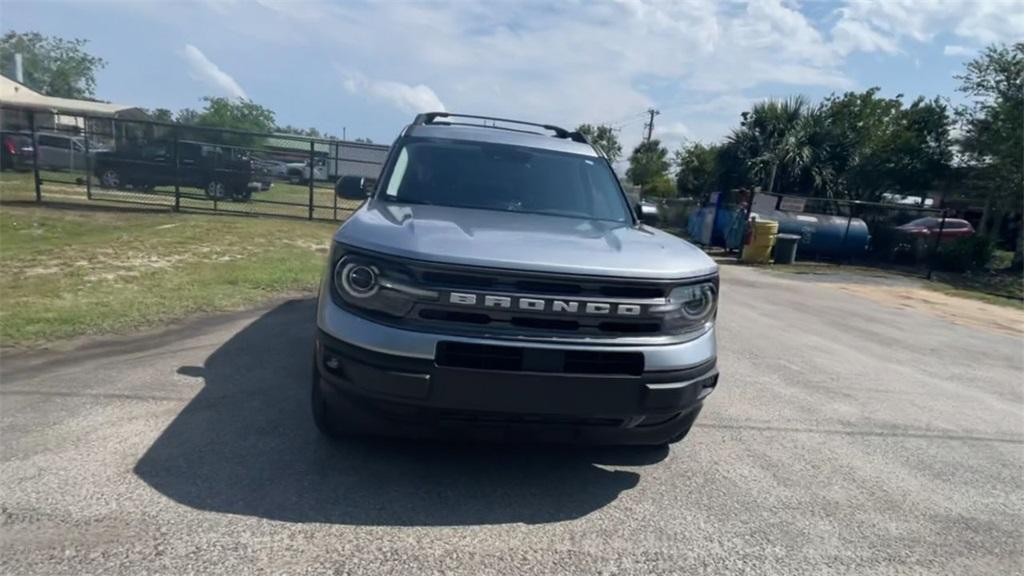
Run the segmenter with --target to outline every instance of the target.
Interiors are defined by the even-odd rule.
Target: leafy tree
[[[603,151],[608,158],[610,162],[614,163],[621,158],[622,152],[622,147],[614,130],[611,126],[603,125],[580,124],[576,130],[585,136],[590,142]]]
[[[158,108],[156,109],[146,111],[148,117],[152,120],[160,122],[167,122],[169,123],[174,121],[174,115],[171,110],[164,108]]]
[[[675,182],[678,193],[683,196],[701,196],[712,191],[717,187],[718,173],[718,157],[721,152],[721,145],[706,146],[700,143],[696,143],[676,151],[674,155],[674,163],[677,169]]]
[[[743,113],[739,129],[733,131],[729,138],[730,142],[734,144],[742,157],[749,163],[749,175],[770,192],[777,190],[780,173],[795,172],[799,169],[797,162],[799,156],[796,152],[798,128],[809,107],[809,102],[802,95],[784,100],[769,100],[755,104],[750,111]]]
[[[0,69],[5,77],[14,78],[14,54],[22,53],[24,85],[48,96],[82,99],[93,99],[95,91],[95,73],[107,64],[104,60],[85,51],[87,41],[83,39],[66,40],[58,37],[49,37],[36,32],[21,33],[10,31],[0,37]]]
[[[255,133],[271,133],[275,127],[274,112],[250,100],[208,96],[203,98],[205,107],[193,115],[188,113],[191,125],[201,127],[237,130]],[[260,137],[252,135],[234,134],[209,131],[197,131],[195,137],[208,141],[218,142],[234,146],[253,146],[262,141]],[[185,113],[184,109],[179,115]]]
[[[175,117],[175,121],[180,124],[189,125],[196,124],[200,113],[194,109],[190,108],[184,108],[179,111]]]
[[[646,185],[643,189],[643,196],[648,198],[653,197],[666,198],[676,196],[676,188],[671,178],[667,174],[662,174]]]
[[[879,88],[874,87],[862,92],[848,92],[840,96],[833,95],[825,99],[822,109],[831,132],[828,160],[836,176],[833,192],[833,196],[864,200],[877,200],[882,193],[892,188],[890,171],[888,164],[891,159],[891,143],[903,106],[899,98],[882,98],[878,96]]]
[[[655,138],[649,141],[643,142],[635,147],[629,159],[629,167],[627,171],[627,177],[634,184],[644,188],[665,176],[669,170],[668,152],[666,148],[662,146],[660,141]]]
[[[300,128],[289,125],[277,126],[273,130],[278,133],[299,135],[311,138],[326,139],[338,139],[335,135],[325,132],[321,133],[316,127],[304,128]]]
[[[908,107],[902,110],[891,134],[891,140],[886,143],[885,150],[889,158],[888,171],[893,188],[904,194],[925,196],[948,179],[952,160],[952,142],[950,131],[952,122],[947,105],[938,98],[929,101],[920,96]]]
[[[1021,199],[1024,195],[1024,89],[1024,43],[1019,42],[1009,46],[991,46],[967,64],[965,72],[956,77],[961,83],[959,90],[973,98],[973,102],[960,110],[958,114],[962,120],[962,134],[959,144],[969,168],[971,182],[981,190],[985,201],[985,213],[982,224],[982,231],[994,236],[996,227],[990,224],[999,220],[992,217],[992,212],[1003,213],[1010,210],[1021,211]],[[1020,270],[1024,264],[1024,229],[1018,227],[1013,267]]]
[[[759,185],[770,191],[802,195],[876,200],[886,191],[925,196],[948,179],[952,157],[950,132],[951,120],[948,108],[940,99],[927,100],[919,98],[906,108],[898,98],[889,99],[877,97],[878,88],[873,88],[861,93],[847,93],[842,96],[831,96],[817,106],[800,97],[780,101],[771,100],[757,104],[744,114],[741,124],[729,137],[729,147],[745,164],[745,185]]]
[[[197,126],[230,129],[261,133],[271,133],[275,127],[274,112],[250,100],[208,96],[203,98],[205,105],[204,109],[198,112],[191,123]]]

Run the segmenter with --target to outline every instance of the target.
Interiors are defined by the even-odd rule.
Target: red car
[[[890,258],[895,258],[900,254],[907,254],[917,261],[921,261],[934,246],[940,227],[942,227],[942,234],[940,240],[943,244],[973,235],[975,231],[970,223],[962,219],[946,218],[944,225],[940,217],[922,217],[895,228],[898,238]]]
[[[967,220],[952,218],[946,218],[943,225],[941,217],[922,217],[897,227],[898,232],[918,238],[928,238],[938,234],[941,226],[942,231],[941,242],[971,236],[976,232],[973,227]]]
[[[30,134],[10,132],[1,132],[0,137],[0,170],[9,170],[24,171],[32,169],[33,161],[33,142]]]

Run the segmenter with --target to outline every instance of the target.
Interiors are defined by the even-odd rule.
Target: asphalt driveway
[[[98,343],[75,351],[4,357],[0,382],[0,574],[168,573],[621,574],[731,573],[784,574],[1007,574],[1024,572],[1024,341],[1019,337],[861,298],[824,284],[725,266],[719,331],[721,382],[689,438],[670,450],[603,449],[384,442],[330,443],[318,437],[307,412],[313,301],[291,301],[267,310],[197,321],[161,334]]]

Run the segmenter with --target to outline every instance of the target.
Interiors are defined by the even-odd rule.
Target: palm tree
[[[750,176],[761,183],[769,193],[781,189],[813,194],[818,192],[831,197],[836,187],[836,177],[831,161],[833,139],[827,116],[822,105],[812,106],[805,97],[799,96],[781,100],[768,100],[755,104],[750,111],[744,113],[740,128],[733,131],[729,138],[729,145],[735,147],[742,158],[746,160]]]

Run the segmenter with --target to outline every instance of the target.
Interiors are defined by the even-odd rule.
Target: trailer
[[[313,181],[333,182],[342,176],[357,176],[375,179],[379,176],[390,146],[344,141],[331,141],[314,145],[312,175]],[[310,160],[287,164],[288,180],[293,183],[304,183],[310,180]]]

